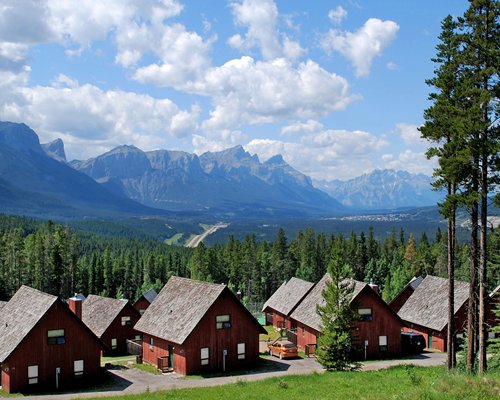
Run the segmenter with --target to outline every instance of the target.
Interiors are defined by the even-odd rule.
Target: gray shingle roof
[[[185,341],[212,305],[226,288],[226,286],[221,284],[215,284],[177,277],[172,277],[165,285],[152,303],[145,312],[134,328],[139,331],[145,333],[167,340],[174,343],[181,344]]]
[[[157,295],[157,292],[153,289],[151,289],[144,293],[143,296],[150,304],[153,302]]]
[[[401,308],[398,313],[399,317],[405,321],[417,324],[437,331],[441,331],[447,326],[448,300],[448,279],[427,275]],[[469,291],[469,284],[464,282],[455,281],[455,314],[459,309],[468,299]]]
[[[313,288],[292,313],[290,317],[301,323],[318,331],[321,331],[321,319],[316,310],[316,305],[324,306],[325,301],[322,295],[322,292],[326,286],[327,282],[331,281],[330,275],[327,272],[323,277]],[[352,302],[367,285],[366,283],[353,280],[355,285],[351,301]]]
[[[0,363],[5,361],[6,359],[29,333],[37,323],[41,319],[57,300],[57,297],[45,293],[23,285],[14,295],[8,303],[4,305],[0,314]]]
[[[269,308],[288,316],[314,285],[313,283],[293,277],[289,281],[282,284],[265,303],[262,310]]]
[[[8,303],[4,301],[0,301],[0,311],[1,313],[2,308]]]
[[[90,294],[82,304],[82,320],[93,332],[97,337],[101,338],[101,337],[122,310],[128,303],[128,300],[123,300],[104,297]]]

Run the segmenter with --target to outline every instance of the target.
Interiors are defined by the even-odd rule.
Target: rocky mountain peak
[[[66,158],[64,145],[63,140],[59,138],[49,143],[43,144],[41,145],[46,154],[58,161],[61,161],[66,162]]]

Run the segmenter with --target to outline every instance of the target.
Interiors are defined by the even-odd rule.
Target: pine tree
[[[317,305],[317,311],[321,318],[321,335],[318,339],[318,347],[316,351],[318,360],[328,371],[335,371],[350,370],[356,368],[357,364],[351,359],[351,352],[353,349],[353,334],[352,323],[355,317],[350,305],[354,288],[354,281],[347,279],[350,275],[350,267],[342,263],[341,249],[337,247],[333,249],[328,267],[330,279],[322,293],[325,302],[324,306]]]

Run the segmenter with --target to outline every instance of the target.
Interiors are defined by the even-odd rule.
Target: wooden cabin
[[[266,322],[271,323],[277,329],[285,328],[290,329],[294,328],[291,323],[290,315],[305,296],[307,295],[314,285],[313,283],[293,277],[288,282],[284,282],[273,294],[264,305],[262,310],[266,315]]]
[[[141,316],[138,311],[132,306],[128,300],[115,299],[93,295],[89,295],[81,304],[81,319],[105,345],[105,355],[112,355],[126,354],[127,349],[126,344],[126,340],[139,339],[138,334],[133,328]],[[70,301],[70,309],[78,310],[78,304],[73,297]]]
[[[23,285],[0,311],[0,350],[1,384],[3,390],[9,393],[23,391],[23,392],[73,388],[93,381],[100,375],[100,357],[103,346],[100,341],[85,324],[70,311],[67,305],[56,297]]]
[[[427,275],[400,309],[398,314],[405,324],[404,330],[416,332],[422,334],[426,340],[427,348],[446,352],[447,344],[448,300],[448,280],[444,278]],[[469,293],[469,283],[459,281],[455,280],[454,289],[455,287],[455,327],[457,335],[463,335],[467,324],[467,312]],[[495,291],[487,297],[486,310],[486,323],[490,327],[498,323],[492,311],[495,297]]]
[[[414,277],[395,297],[388,305],[397,313],[406,302],[423,280],[422,276]]]
[[[157,293],[154,289],[150,289],[142,295],[139,298],[134,304],[133,307],[141,314],[139,315],[143,315],[145,311],[154,300],[156,298],[157,294]]]
[[[216,372],[244,368],[254,365],[259,361],[259,334],[266,332],[252,315],[225,285],[204,282],[172,276],[134,328],[142,334],[142,352],[144,361],[155,366],[164,371],[174,371],[181,374]]]
[[[355,340],[355,356],[361,359],[377,359],[401,356],[401,330],[402,322],[395,312],[384,302],[375,289],[368,284],[353,280],[349,280],[354,286],[352,297],[350,305],[359,317],[353,324],[353,328]],[[316,345],[318,337],[321,333],[321,319],[316,310],[316,306],[325,304],[322,292],[331,279],[328,272],[312,289],[291,314],[290,318],[297,327],[296,332],[296,341],[299,348],[304,349],[307,353],[313,351]]]

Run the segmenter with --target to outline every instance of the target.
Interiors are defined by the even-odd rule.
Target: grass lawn
[[[104,366],[106,363],[119,364],[125,365],[127,362],[131,361],[135,363],[136,359],[137,358],[133,355],[127,355],[123,356],[118,356],[102,357],[101,360],[101,366]]]
[[[280,333],[274,329],[275,328],[271,325],[269,325],[264,326],[264,327],[267,332],[267,334],[260,334],[259,336],[259,340],[262,341],[273,341],[279,338],[280,337]]]
[[[377,400],[393,399],[460,400],[479,400],[498,399],[500,395],[500,373],[491,373],[480,377],[470,376],[460,373],[447,373],[443,367],[425,367],[399,366],[384,370],[365,372],[343,372],[281,377],[252,382],[247,382],[243,379],[234,384],[216,387],[185,389],[176,389],[160,392],[148,392],[144,394],[114,397],[114,399],[132,400],[189,399],[209,400],[222,398],[260,400],[285,398],[288,400],[313,398],[317,400],[328,399],[354,399]]]

